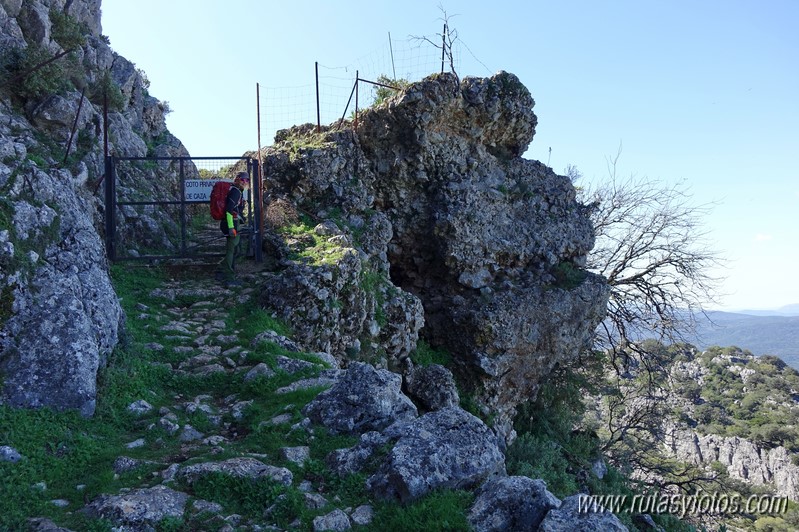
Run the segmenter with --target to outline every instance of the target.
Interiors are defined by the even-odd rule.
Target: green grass
[[[371,530],[414,530],[437,531],[467,531],[471,529],[466,516],[469,508],[473,501],[473,494],[464,491],[439,490],[420,500],[406,506],[388,503],[382,503],[375,508],[375,516]]]
[[[422,367],[437,364],[447,367],[452,363],[452,355],[447,351],[443,349],[437,349],[432,347],[421,339],[417,344],[416,348],[410,355],[411,359],[415,365]]]
[[[335,244],[328,242],[329,236],[318,236],[314,231],[316,224],[308,215],[301,215],[299,223],[281,227],[278,232],[286,236],[295,237],[289,246],[290,251],[289,258],[296,261],[314,265],[334,264],[343,258],[345,249]]]

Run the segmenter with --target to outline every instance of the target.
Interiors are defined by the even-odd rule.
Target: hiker
[[[226,237],[226,252],[225,257],[220,263],[218,270],[222,279],[231,284],[241,284],[235,280],[235,261],[240,240],[239,231],[239,222],[244,219],[244,191],[250,188],[250,179],[247,172],[239,172],[228,192],[225,203],[225,212],[220,222],[220,229]]]

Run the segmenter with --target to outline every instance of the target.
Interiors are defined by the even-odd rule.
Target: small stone
[[[306,508],[313,510],[323,509],[328,503],[327,499],[326,499],[321,495],[317,493],[304,493],[304,499]]]
[[[127,410],[132,413],[136,415],[141,415],[149,412],[153,410],[153,406],[144,400],[138,400],[128,405]]]
[[[0,446],[0,462],[10,462],[15,463],[21,460],[22,456],[17,450],[9,446]]]
[[[205,436],[190,425],[185,425],[179,439],[184,442],[196,441],[201,439]]]
[[[280,455],[282,459],[292,462],[298,465],[301,465],[310,458],[310,449],[306,446],[299,446],[297,447],[285,447],[280,449]]]
[[[371,505],[361,505],[355,509],[351,515],[352,522],[360,526],[365,526],[371,524],[374,516],[374,512]]]
[[[62,499],[55,499],[50,501],[50,503],[57,507],[62,508],[69,506],[70,502],[68,500]]]
[[[351,529],[351,524],[348,516],[341,509],[337,509],[328,514],[314,518],[313,523],[314,532],[331,531],[337,532]]]
[[[161,472],[161,475],[165,482],[169,482],[174,480],[177,473],[180,468],[180,464],[171,464],[168,468]]]
[[[271,377],[275,375],[275,373],[269,366],[264,363],[260,363],[254,367],[250,370],[247,373],[244,377],[244,381],[247,382],[259,377]]]
[[[126,448],[131,449],[143,447],[146,443],[145,439],[141,438],[138,439],[133,441],[127,444],[126,443]]]

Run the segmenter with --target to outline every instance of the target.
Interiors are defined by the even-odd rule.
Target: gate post
[[[255,262],[259,263],[263,262],[263,235],[262,231],[263,223],[263,207],[261,175],[259,167],[259,160],[255,159],[251,159],[252,176],[255,186],[251,187],[253,193],[254,213],[255,219],[254,228]]]
[[[115,238],[116,220],[116,202],[115,191],[116,175],[114,158],[106,155],[105,160],[105,232],[106,248],[108,259],[112,262],[116,260]]]
[[[185,180],[184,163],[185,158],[181,157],[179,161],[179,175],[181,183],[180,186],[180,206],[181,228],[181,250],[180,252],[182,257],[187,257],[187,231],[186,227],[187,223],[186,200],[185,194],[186,184]]]

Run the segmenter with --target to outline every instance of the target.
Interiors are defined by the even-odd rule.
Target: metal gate
[[[258,159],[243,157],[106,157],[105,213],[105,237],[108,256],[111,261],[217,257],[224,254],[225,238],[220,229],[220,223],[210,217],[210,193],[214,183],[220,180],[232,180],[238,172],[245,171],[250,175],[251,188],[246,193],[246,221],[241,226],[242,243],[247,254],[254,257],[256,262],[262,262],[263,225],[262,190]]]

